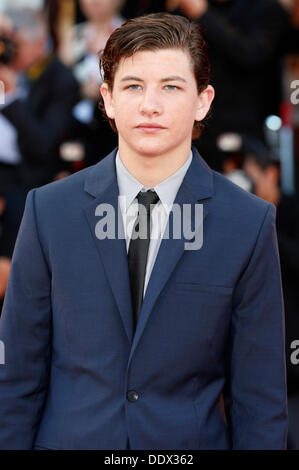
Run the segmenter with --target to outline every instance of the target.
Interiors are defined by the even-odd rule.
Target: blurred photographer
[[[57,150],[69,123],[72,108],[77,98],[77,84],[70,70],[52,53],[48,33],[47,21],[41,12],[30,9],[11,8],[5,11],[6,18],[1,20],[0,31],[3,47],[3,38],[15,46],[9,49],[14,51],[7,60],[5,47],[4,53],[0,51],[0,79],[4,84],[5,93],[4,104],[0,105],[1,123],[0,129],[5,138],[5,145],[1,144],[0,153],[0,162],[14,165],[14,178],[18,178],[18,182],[26,191],[32,187],[44,184],[52,180],[59,167],[59,161],[57,157]]]
[[[10,258],[23,212],[26,194],[29,189],[45,184],[53,180],[56,174],[63,169],[63,163],[59,159],[58,149],[70,122],[72,108],[77,98],[77,83],[72,73],[52,52],[48,34],[47,20],[41,12],[27,8],[8,8],[0,18],[0,78],[2,94],[0,101],[0,188],[6,205],[2,215],[4,229],[0,241],[0,257],[4,246],[10,246],[9,250],[5,249],[5,258]]]

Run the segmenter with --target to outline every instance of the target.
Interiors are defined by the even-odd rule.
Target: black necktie
[[[149,190],[145,192],[141,192],[137,195],[139,211],[133,229],[128,252],[128,260],[131,288],[132,302],[135,326],[136,327],[138,316],[142,303],[146,269],[151,229],[151,210],[158,201],[160,197],[153,191]]]

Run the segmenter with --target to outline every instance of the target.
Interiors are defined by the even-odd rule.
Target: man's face
[[[279,187],[279,172],[278,168],[274,165],[270,165],[266,168],[262,169],[252,158],[248,157],[245,160],[243,167],[244,170],[251,179],[254,185],[254,193],[258,196],[270,202],[273,202],[273,196]]]
[[[28,69],[32,65],[41,58],[44,51],[47,38],[46,35],[42,36],[34,41],[31,40],[26,32],[27,31],[20,31],[16,34],[16,38],[18,46],[18,51],[16,59],[13,64],[14,68],[19,71],[24,71]]]
[[[202,120],[207,113],[214,95],[214,90],[209,85],[208,90],[198,95],[196,83],[189,55],[180,49],[163,49],[156,51],[141,51],[132,56],[121,60],[115,75],[113,90],[110,94],[106,83],[102,85],[101,89],[108,117],[115,120],[119,136],[119,147],[145,156],[152,157],[167,153],[180,147],[184,148],[191,145],[193,124],[195,120]]]

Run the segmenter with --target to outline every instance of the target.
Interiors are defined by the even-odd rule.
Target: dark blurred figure
[[[169,8],[174,8],[173,12],[183,14],[200,22],[206,31],[212,70],[212,77],[211,84],[215,87],[216,93],[212,111],[212,115],[202,136],[195,143],[202,155],[214,169],[221,171],[224,156],[216,140],[223,134],[233,132],[264,140],[264,119],[271,114],[279,114],[279,107],[281,99],[281,61],[284,51],[284,39],[290,29],[289,12],[285,4],[289,0],[169,0],[168,4]]]
[[[70,122],[72,108],[77,99],[78,89],[77,83],[72,73],[51,51],[51,45],[48,39],[47,23],[42,13],[32,9],[10,8],[0,18],[0,35],[2,47],[0,49],[0,81],[4,84],[4,94],[0,102],[0,188],[4,203],[1,216],[2,232],[0,239],[0,255],[10,258],[23,212],[26,195],[29,189],[45,184],[53,180],[65,165],[59,160],[58,149]]]
[[[293,0],[293,7],[291,13],[291,25],[292,27],[288,37],[287,44],[287,52],[292,53],[298,54],[299,52],[299,0]]]
[[[280,188],[280,163],[265,150],[260,153],[250,153],[244,156],[240,167],[233,169],[235,158],[230,158],[225,165],[229,172],[229,179],[234,174],[243,173],[243,182],[246,175],[252,183],[250,190],[258,196],[275,205],[277,210],[276,221],[280,257],[285,309],[286,347],[286,356],[289,414],[289,424],[288,449],[299,449],[299,364],[291,362],[291,354],[295,351],[291,347],[291,343],[295,340],[299,340],[299,292],[298,288],[299,270],[299,200],[297,195],[291,196],[284,194]]]
[[[122,10],[123,15],[127,18],[131,18],[139,16],[146,14],[154,13],[167,10],[167,0],[127,0]]]
[[[10,266],[10,260],[13,248],[12,243],[15,233],[12,233],[11,228],[9,221],[5,220],[4,216],[6,203],[4,195],[0,190],[0,316],[1,314],[2,306],[8,278],[9,274]]]
[[[1,145],[0,154],[0,160],[14,165],[15,169],[14,173],[18,179],[17,183],[27,190],[51,181],[60,167],[60,163],[57,154],[59,145],[70,122],[71,110],[77,98],[77,84],[70,70],[52,53],[48,39],[47,23],[41,12],[33,10],[16,8],[7,10],[4,15],[11,20],[11,31],[6,33],[17,46],[17,53],[11,62],[0,66],[0,80],[4,81],[6,94],[5,103],[1,108],[2,131],[9,140],[9,145]],[[5,155],[9,150],[9,158]]]

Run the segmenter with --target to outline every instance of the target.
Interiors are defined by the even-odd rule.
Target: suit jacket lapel
[[[120,313],[121,318],[130,343],[132,343],[134,329],[129,276],[126,247],[126,243],[123,234],[123,225],[121,215],[118,221],[118,199],[119,193],[116,175],[115,164],[115,159],[117,148],[107,156],[107,157],[92,168],[85,181],[84,191],[97,198],[85,208],[85,212],[94,242],[104,266],[108,281]],[[115,239],[110,238],[99,239],[96,235],[96,225],[100,219],[96,215],[96,209],[101,204],[110,204],[114,209],[116,215],[115,220]],[[123,237],[118,239],[118,233]]]

